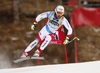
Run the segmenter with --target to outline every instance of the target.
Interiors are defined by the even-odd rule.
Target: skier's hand
[[[31,30],[34,30],[36,26],[36,24],[32,24],[31,26]]]
[[[64,44],[68,44],[68,42],[69,38],[67,37],[66,37],[63,43]]]

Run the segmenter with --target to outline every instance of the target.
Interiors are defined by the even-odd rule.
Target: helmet
[[[60,5],[59,5],[55,8],[55,12],[57,15],[57,12],[62,12],[62,16],[64,13],[64,7]]]

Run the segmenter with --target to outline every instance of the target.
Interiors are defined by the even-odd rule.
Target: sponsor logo
[[[43,44],[42,48],[43,47],[47,44],[48,40],[45,40],[47,41]]]
[[[53,18],[53,20],[50,20],[50,23],[56,26],[60,26],[59,25],[58,21],[60,20]]]
[[[35,42],[30,46],[32,49],[32,45],[33,46],[37,43]]]
[[[52,20],[50,20],[50,23],[56,26],[60,26],[59,25],[56,21]]]
[[[64,9],[58,8],[58,10],[62,11]]]
[[[53,39],[54,40],[58,40],[58,36],[56,34]]]

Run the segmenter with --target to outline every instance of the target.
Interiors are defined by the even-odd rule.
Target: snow
[[[11,40],[15,41],[19,39],[17,37],[13,37],[12,36]]]
[[[100,73],[100,61],[94,61],[90,62],[78,63],[62,64],[50,65],[34,66],[28,67],[16,68],[4,69],[0,69],[0,73]]]
[[[94,28],[92,29],[96,32],[100,32],[100,28],[96,29],[98,28]]]

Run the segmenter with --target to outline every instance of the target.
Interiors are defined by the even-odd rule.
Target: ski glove
[[[34,22],[31,26],[31,30],[34,30],[36,26],[36,24]]]
[[[68,42],[69,38],[67,37],[66,37],[63,43],[64,44],[68,44]]]

